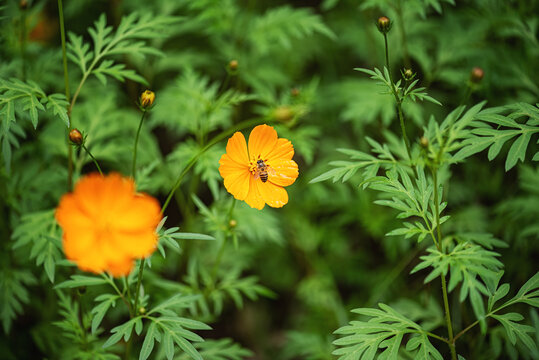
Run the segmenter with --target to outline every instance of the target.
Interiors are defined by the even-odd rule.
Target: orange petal
[[[68,232],[64,231],[63,240],[63,249],[65,254],[68,259],[73,260],[78,260],[86,256],[95,252],[94,247],[95,243],[93,231],[86,231],[76,232],[72,231]]]
[[[284,138],[279,138],[275,146],[271,152],[267,156],[267,160],[276,159],[284,159],[291,160],[294,154],[294,149],[292,143],[288,140]]]
[[[265,203],[260,193],[256,184],[258,182],[262,182],[258,179],[256,180],[255,181],[254,176],[249,176],[249,191],[245,200],[246,203],[253,208],[260,210],[265,206]]]
[[[93,222],[91,218],[78,206],[78,201],[76,197],[72,194],[67,194],[62,196],[58,207],[55,213],[55,217],[57,221],[64,230],[71,229],[75,230],[80,229],[87,229],[93,227]]]
[[[115,232],[111,234],[110,243],[112,248],[123,255],[135,258],[140,258],[148,256],[156,249],[158,241],[158,236],[154,230],[146,230],[148,231],[126,232]]]
[[[277,160],[272,160],[267,162],[267,164],[270,168],[270,171],[268,171],[268,177],[269,181],[276,185],[281,186],[288,186],[295,182],[295,181],[298,176],[298,166],[296,162],[292,160],[279,159]]]
[[[286,191],[283,187],[276,185],[268,181],[268,182],[257,181],[256,184],[261,195],[265,203],[272,207],[278,208],[284,206],[288,201],[288,195]]]
[[[255,159],[259,156],[263,159],[268,159],[268,154],[272,151],[275,146],[277,142],[277,132],[271,126],[265,125],[257,125],[251,132],[249,138],[249,142],[248,146],[249,150],[249,155],[251,159]]]
[[[222,177],[224,178],[231,174],[240,172],[249,171],[249,167],[248,163],[240,164],[233,160],[231,158],[228,154],[223,154],[219,162],[220,166],[219,167],[219,171]]]
[[[247,196],[249,192],[250,186],[250,180],[249,180],[252,176],[248,169],[244,169],[243,171],[230,174],[224,178],[224,184],[227,191],[233,195],[236,199],[240,200],[244,200]]]
[[[116,262],[111,262],[107,264],[107,270],[111,275],[115,277],[126,276],[130,273],[134,265],[134,263],[133,259],[129,258],[125,258],[120,261]]]
[[[249,161],[247,150],[247,146],[245,138],[241,132],[236,132],[228,141],[226,148],[226,152],[231,159],[239,164],[244,164],[248,165]]]
[[[144,194],[132,195],[131,201],[127,202],[123,207],[114,212],[108,212],[110,224],[113,229],[118,231],[155,230],[161,219],[161,210],[159,202],[153,197]]]

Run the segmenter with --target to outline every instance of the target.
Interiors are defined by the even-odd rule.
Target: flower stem
[[[139,269],[138,277],[136,287],[135,297],[134,306],[134,312],[135,316],[138,315],[139,311],[138,306],[140,291],[141,283],[143,275],[145,260],[143,257],[140,262]]]
[[[449,342],[448,344],[450,348],[452,360],[457,360],[451,317],[450,312],[445,274],[441,273],[441,282],[444,306],[444,310],[449,338]],[[444,252],[440,225],[439,210],[439,205],[438,182],[437,175],[438,171],[438,167],[431,167],[431,172],[433,177],[434,187],[435,218],[436,224],[437,235],[438,241],[436,245],[439,251]]]
[[[63,69],[64,75],[65,93],[68,104],[70,100],[69,79],[67,65],[67,56],[65,34],[65,29],[63,8],[63,4],[62,0],[58,0],[58,10],[59,14],[60,30],[62,49]],[[73,150],[69,143],[68,136],[66,133],[66,143],[68,147],[68,176],[67,180],[68,186],[68,190],[72,190],[73,168]],[[67,134],[72,129],[71,118],[71,107],[69,104],[67,107],[67,115],[69,119],[69,128]]]
[[[256,118],[258,119],[248,120],[241,123],[234,127],[223,132],[216,136],[205,145],[187,164],[178,177],[176,182],[169,193],[161,210],[161,214],[163,215],[171,200],[174,194],[180,186],[183,179],[187,173],[194,165],[198,159],[202,155],[209,149],[222,140],[231,134],[239,130],[255,125],[260,124],[263,119]]]
[[[26,24],[27,18],[27,12],[26,8],[22,9],[21,10],[21,40],[21,59],[22,75],[23,81],[26,81],[27,77],[27,70],[26,72],[27,62],[26,48],[27,38],[27,28]]]
[[[96,159],[87,148],[85,145],[82,145],[82,147],[92,159],[98,170],[101,175],[103,176],[103,173]]]
[[[212,280],[212,284],[215,285],[215,283],[217,275],[217,271],[221,261],[225,248],[226,243],[231,232],[227,232],[227,233],[223,239],[217,256],[213,266],[211,276]],[[234,210],[236,203],[236,199],[232,197],[232,201],[231,206],[228,213],[227,220],[229,224],[232,218]]]
[[[140,120],[135,139],[133,156],[132,165],[132,177],[134,181],[136,178],[136,167],[137,149],[139,137],[144,118],[146,113],[146,109],[142,109],[142,116]]]
[[[396,103],[397,113],[399,120],[402,134],[405,144],[409,160],[412,163],[411,149],[409,140],[406,133],[406,129],[404,120],[404,116],[402,110],[402,99],[399,95],[398,91],[394,83],[392,78],[390,65],[389,58],[389,50],[387,37],[387,33],[383,33],[384,38],[385,52],[386,67],[388,71],[389,77],[391,84],[391,90],[394,96]],[[417,177],[417,173],[415,168],[412,164],[412,168],[416,177]]]

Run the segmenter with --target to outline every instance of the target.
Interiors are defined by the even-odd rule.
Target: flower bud
[[[82,145],[84,140],[83,136],[79,130],[77,129],[72,129],[69,133],[69,139],[73,144],[78,145]]]
[[[146,312],[146,311],[145,307],[142,307],[142,305],[139,309],[139,314],[145,314]]]
[[[380,33],[385,34],[389,32],[391,28],[392,24],[389,18],[385,16],[381,16],[377,21],[377,27],[380,32]]]
[[[471,72],[470,77],[470,81],[473,83],[478,84],[482,80],[484,76],[484,72],[482,68],[478,67],[474,67]]]
[[[273,118],[278,121],[285,122],[292,120],[294,116],[294,113],[290,107],[285,105],[283,105],[274,109],[272,113]]]
[[[429,143],[427,138],[424,136],[423,135],[420,139],[420,144],[422,148],[427,148]]]
[[[20,0],[19,4],[19,8],[22,10],[26,10],[28,6],[28,1],[26,0]]]
[[[300,94],[300,90],[296,88],[292,88],[294,89],[291,89],[291,95],[294,97],[298,97]]]
[[[409,81],[413,80],[416,74],[411,71],[413,70],[409,69],[404,69],[402,72],[402,78],[403,76],[404,80]]]
[[[238,68],[239,63],[238,62],[238,61],[234,59],[229,62],[228,67],[230,71],[235,72]]]
[[[143,108],[147,108],[153,105],[155,98],[155,93],[150,90],[146,90],[141,94],[140,99],[140,104]]]
[[[237,221],[235,219],[231,219],[229,222],[229,226],[231,229],[236,227],[237,225]]]

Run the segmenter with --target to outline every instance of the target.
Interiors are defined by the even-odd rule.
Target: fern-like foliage
[[[386,304],[379,303],[379,309],[363,308],[351,310],[355,313],[370,317],[369,321],[352,321],[349,325],[339,328],[335,333],[344,336],[333,343],[341,347],[332,353],[339,356],[339,360],[352,360],[356,359],[369,360],[374,359],[395,360],[399,358],[399,352],[405,335],[411,335],[405,346],[406,350],[415,353],[415,359],[430,359],[443,360],[442,356],[430,342],[427,332],[418,324],[405,317]]]
[[[222,312],[226,301],[231,299],[237,308],[242,308],[244,303],[244,297],[254,301],[261,296],[270,297],[274,296],[273,292],[259,284],[257,276],[249,276],[243,277],[240,268],[230,269],[223,275],[216,279],[214,274],[208,269],[199,265],[195,260],[191,260],[188,265],[188,270],[183,284],[169,283],[167,287],[185,294],[199,295],[188,310],[195,316],[200,316],[204,318],[209,318],[220,315]]]
[[[90,74],[95,76],[105,85],[108,77],[113,77],[120,81],[130,79],[146,85],[147,81],[131,69],[126,69],[125,65],[114,61],[113,57],[121,55],[163,55],[160,51],[149,45],[147,40],[163,37],[166,33],[167,27],[178,22],[180,18],[168,16],[155,16],[149,13],[143,15],[133,13],[123,18],[115,32],[111,26],[107,26],[105,13],[101,15],[92,28],[88,31],[93,42],[93,46],[84,42],[83,37],[69,32],[68,56],[81,70],[83,78],[80,84],[79,89]]]
[[[482,295],[486,296],[490,295],[487,289],[488,285],[494,283],[498,277],[499,271],[503,268],[503,264],[497,259],[500,255],[493,251],[486,250],[482,247],[478,245],[465,242],[457,244],[449,253],[444,253],[433,247],[426,250],[430,253],[421,257],[422,262],[415,267],[411,272],[414,273],[428,267],[432,267],[433,269],[423,282],[427,283],[437,278],[441,275],[445,276],[449,273],[450,275],[448,287],[449,292],[455,289],[461,283],[459,299],[461,302],[469,297],[474,312],[481,325],[483,332],[486,332],[486,324],[484,321],[485,310]]]
[[[152,124],[163,125],[179,134],[189,133],[195,135],[200,142],[207,133],[218,128],[224,128],[231,124],[230,117],[235,106],[255,97],[233,90],[219,91],[219,84],[215,82],[210,82],[209,78],[191,69],[187,69],[172,85],[166,88],[160,93],[159,102],[168,105],[155,108],[152,112]]]
[[[116,360],[120,358],[117,355],[109,353],[102,347],[102,343],[97,336],[89,333],[90,323],[90,317],[88,313],[81,313],[78,303],[73,301],[66,295],[62,291],[57,292],[60,308],[59,313],[63,319],[53,323],[62,330],[62,335],[67,341],[61,352],[61,358],[70,360],[72,359],[89,360],[93,359],[102,360]]]
[[[383,73],[377,68],[373,70],[362,68],[356,68],[355,70],[362,72],[370,76],[371,79],[376,80],[378,84],[386,88],[383,94],[391,94],[395,93],[399,98],[401,102],[408,98],[415,102],[418,100],[431,102],[439,105],[443,105],[438,101],[427,94],[424,87],[416,87],[419,80],[417,79],[410,82],[403,82],[401,78],[395,83],[392,82],[388,69],[384,66]]]
[[[530,351],[537,352],[537,344],[528,333],[532,333],[536,331],[533,327],[519,323],[519,322],[525,319],[521,314],[513,312],[507,313],[500,315],[496,315],[497,312],[509,306],[520,303],[524,303],[534,307],[539,307],[539,271],[521,287],[515,296],[503,303],[502,305],[495,308],[495,304],[508,294],[510,287],[507,283],[498,286],[498,282],[502,276],[499,276],[496,282],[490,291],[490,295],[487,307],[488,312],[485,317],[492,317],[502,324],[506,332],[508,338],[513,346],[516,345],[517,339],[521,341]]]
[[[167,360],[173,359],[175,351],[174,348],[177,347],[182,351],[189,355],[191,359],[202,360],[201,355],[191,343],[204,341],[200,336],[189,330],[208,330],[212,328],[201,322],[178,316],[177,311],[182,308],[189,307],[196,300],[196,296],[189,296],[177,295],[156,306],[145,314],[131,319],[125,323],[116,327],[111,330],[112,334],[102,347],[108,347],[115,344],[123,338],[126,342],[132,336],[133,329],[138,336],[143,332],[143,319],[150,322],[146,332],[139,356],[139,360],[145,360],[149,357],[153,350],[155,345],[155,341],[159,342],[164,349]]]
[[[28,303],[30,300],[29,293],[27,287],[36,283],[37,281],[30,271],[24,270],[18,270],[2,269],[0,272],[0,319],[2,323],[4,333],[9,334],[13,320],[15,319],[17,315],[23,313],[23,305]]]
[[[30,213],[23,215],[20,222],[13,232],[12,237],[15,241],[12,247],[15,249],[29,245],[31,245],[30,249],[29,258],[35,259],[37,266],[43,266],[46,274],[51,282],[54,284],[56,264],[62,259],[61,250],[61,237],[60,230],[54,218],[54,210],[47,210],[39,212]]]
[[[166,257],[165,248],[166,247],[178,253],[180,252],[180,245],[178,244],[178,240],[215,240],[215,238],[211,236],[202,234],[192,233],[179,232],[179,227],[173,227],[166,230],[163,226],[166,221],[167,217],[164,217],[159,224],[156,230],[159,236],[159,241],[157,247],[164,259]]]
[[[329,165],[336,167],[312,179],[309,183],[315,183],[331,179],[334,183],[340,180],[344,182],[348,181],[361,168],[363,172],[362,177],[364,179],[363,188],[366,188],[371,179],[375,179],[380,168],[387,170],[403,166],[398,162],[398,158],[391,151],[387,144],[382,145],[378,142],[366,136],[366,141],[370,144],[371,150],[376,156],[360,151],[349,149],[337,149],[337,151],[349,156],[351,161],[331,161]]]
[[[316,33],[322,34],[330,38],[335,38],[335,34],[325,25],[319,15],[313,14],[308,8],[293,8],[289,6],[283,6],[268,10],[263,16],[255,20],[249,33],[249,37],[252,42],[261,53],[267,52],[272,46],[279,45],[285,49],[290,49],[292,45],[293,41],[297,41]]]
[[[56,94],[46,95],[39,85],[31,81],[24,82],[17,79],[12,79],[8,80],[0,78],[0,140],[2,144],[2,153],[7,172],[9,173],[10,169],[12,153],[12,147],[18,147],[18,142],[13,133],[23,137],[24,135],[22,128],[16,124],[17,118],[29,118],[34,128],[37,128],[39,117],[39,113],[48,110],[53,116],[58,117],[69,127],[69,119],[67,115],[67,102],[64,95],[60,94]]]
[[[250,350],[244,348],[230,339],[213,340],[204,340],[206,341],[194,345],[204,360],[238,360],[250,358],[253,354]],[[186,360],[190,358],[187,354],[182,354],[176,359],[181,360]]]
[[[417,14],[422,18],[425,19],[428,11],[431,6],[437,13],[442,14],[442,9],[443,3],[448,3],[452,5],[456,5],[454,0],[411,0],[406,3],[406,7],[412,11]],[[361,8],[364,9],[377,8],[381,10],[385,10],[389,7],[396,8],[396,0],[368,0],[362,3]]]
[[[463,147],[455,156],[455,160],[460,161],[476,153],[488,148],[488,159],[492,160],[498,156],[504,144],[512,139],[516,138],[510,147],[507,156],[505,164],[505,170],[508,171],[516,165],[519,160],[524,161],[526,155],[526,151],[533,136],[539,132],[539,103],[535,106],[524,103],[518,103],[500,107],[486,109],[476,114],[473,121],[469,124],[471,128],[471,132],[463,142]],[[533,157],[533,161],[539,161],[539,151]]]

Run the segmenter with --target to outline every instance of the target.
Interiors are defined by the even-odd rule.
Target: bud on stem
[[[387,34],[390,30],[392,26],[392,24],[389,18],[385,16],[381,16],[377,21],[377,27],[381,34]]]
[[[81,146],[83,144],[84,140],[84,138],[80,131],[77,129],[72,129],[69,133],[69,139],[73,145]]]
[[[140,99],[140,104],[143,109],[146,109],[152,106],[154,102],[155,98],[155,93],[150,90],[146,90],[141,94]]]

